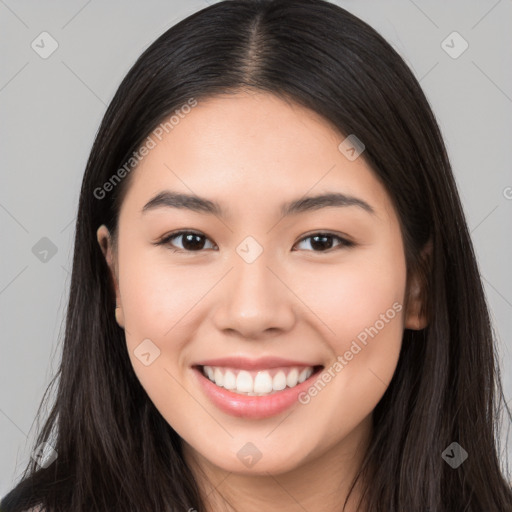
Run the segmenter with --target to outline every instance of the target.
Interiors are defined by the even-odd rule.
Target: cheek
[[[309,285],[317,284],[306,298],[308,287],[304,286],[302,293],[305,300],[318,315],[322,323],[330,329],[322,328],[332,354],[332,359],[317,380],[301,399],[303,404],[312,404],[320,424],[331,425],[326,433],[326,439],[338,439],[340,424],[348,431],[353,428],[374,409],[390,383],[397,364],[401,348],[403,331],[403,303],[406,269],[404,260],[398,253],[388,258],[384,253],[374,254],[368,259],[361,258],[355,263],[340,266],[336,271],[326,269],[311,276]]]
[[[401,306],[405,290],[406,267],[403,255],[392,251],[371,249],[366,252],[354,253],[338,264],[328,265],[316,265],[314,269],[305,267],[294,274],[295,290],[297,294],[316,316],[323,325],[322,331],[337,354],[342,353],[349,349],[351,341],[361,333],[362,339],[367,329],[373,327],[384,316],[398,326],[397,335],[401,328]]]
[[[158,410],[166,412],[166,419],[171,423],[180,422],[180,416],[177,411],[186,409],[189,398],[179,383],[184,381],[184,369],[181,363],[181,359],[188,341],[193,334],[188,316],[193,317],[193,307],[208,288],[200,279],[196,279],[194,273],[169,264],[165,259],[164,249],[141,247],[127,242],[119,262],[119,272],[120,286],[125,322],[125,333],[127,348],[133,369],[140,383]]]
[[[120,278],[120,287],[127,331],[133,335],[159,340],[174,338],[174,334],[186,323],[187,313],[192,310],[214,281],[212,274],[197,272],[190,266],[182,265],[178,266],[170,264],[170,258],[166,258],[166,252],[164,248],[154,248],[142,250],[126,250],[124,258],[120,260],[119,266]]]

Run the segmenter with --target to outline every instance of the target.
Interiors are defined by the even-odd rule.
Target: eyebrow
[[[365,201],[353,196],[341,193],[327,193],[314,196],[307,196],[284,203],[280,206],[280,212],[283,217],[310,211],[317,210],[328,207],[346,207],[355,206],[361,208],[370,214],[376,215],[375,211],[372,206]],[[142,209],[143,214],[149,211],[161,208],[168,208],[185,209],[200,213],[212,214],[221,217],[226,217],[226,213],[220,204],[214,201],[198,196],[174,192],[169,190],[165,190],[154,196]]]

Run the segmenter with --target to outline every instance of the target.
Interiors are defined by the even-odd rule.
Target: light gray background
[[[0,70],[1,146],[0,224],[1,228],[0,305],[1,320],[0,395],[0,497],[10,489],[27,462],[35,432],[34,416],[44,391],[59,363],[61,347],[59,335],[68,292],[75,218],[81,182],[90,147],[106,107],[121,80],[142,51],[171,25],[208,4],[205,0],[103,1],[28,1],[0,0],[0,24],[2,63]],[[448,148],[476,250],[499,341],[500,357],[507,400],[512,406],[512,274],[511,270],[512,196],[511,146],[512,120],[512,0],[411,1],[356,0],[335,2],[368,22],[388,40],[406,60],[418,78],[438,118]],[[455,30],[470,44],[462,55],[455,60],[444,51],[440,43]],[[44,30],[50,33],[59,46],[51,56],[44,60],[30,46]],[[50,238],[58,252],[43,263],[31,250],[42,237]],[[446,42],[457,50],[460,41]]]

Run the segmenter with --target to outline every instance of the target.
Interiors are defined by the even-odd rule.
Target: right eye
[[[196,232],[181,230],[168,235],[158,242],[157,245],[168,245],[173,252],[199,252],[205,247],[205,241],[210,241],[204,234]],[[175,239],[181,239],[181,247],[176,248],[176,246],[171,241]]]

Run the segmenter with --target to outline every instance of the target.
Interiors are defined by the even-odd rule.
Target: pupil
[[[324,249],[330,249],[332,246],[332,237],[328,235],[316,235],[318,236],[313,236],[312,239],[311,245],[315,250],[315,248]],[[330,242],[326,242],[326,239],[330,240],[328,241]]]
[[[201,235],[193,234],[186,234],[188,235],[184,235],[184,239],[183,244],[184,247],[189,250],[193,250],[202,249],[204,245],[204,240],[198,242],[198,239],[202,239]]]

